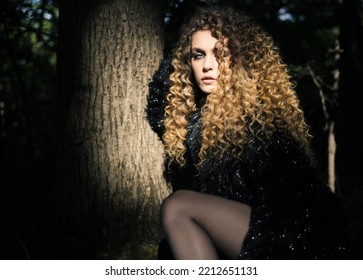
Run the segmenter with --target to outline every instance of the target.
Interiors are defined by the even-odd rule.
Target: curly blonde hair
[[[285,64],[281,60],[278,48],[274,44],[272,38],[246,16],[230,8],[211,8],[199,10],[182,28],[180,39],[176,47],[173,62],[174,71],[170,76],[172,85],[167,96],[168,104],[165,111],[166,117],[164,122],[166,130],[163,137],[168,157],[181,165],[185,164],[186,140],[188,129],[189,116],[196,108],[195,94],[197,90],[191,67],[191,40],[194,33],[201,30],[210,30],[213,37],[217,39],[215,50],[219,65],[218,85],[212,92],[207,95],[206,101],[201,109],[202,119],[202,125],[201,148],[199,153],[200,163],[208,156],[222,157],[227,151],[237,157],[241,157],[245,146],[257,139],[266,147],[272,135],[276,129],[281,128],[289,132],[291,136],[300,146],[308,151],[310,135],[296,94]],[[223,55],[227,47],[230,52],[229,58]]]

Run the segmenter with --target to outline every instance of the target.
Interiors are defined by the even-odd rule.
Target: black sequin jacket
[[[227,154],[221,159],[208,158],[199,172],[199,183],[200,191],[220,196],[248,204],[252,210],[249,230],[243,244],[239,258],[244,259],[346,259],[350,257],[349,224],[339,197],[330,191],[329,187],[319,179],[309,157],[294,144],[286,132],[278,129],[274,134],[266,151],[262,151],[258,142],[246,148],[242,157],[238,159]],[[167,102],[165,98],[170,86],[169,75],[172,70],[169,59],[162,61],[149,86],[147,114],[149,122],[153,130],[161,137],[164,130],[163,122],[164,116],[164,110]],[[198,161],[197,155],[200,147],[201,120],[200,109],[190,115],[188,136],[186,142],[190,161],[194,163]]]

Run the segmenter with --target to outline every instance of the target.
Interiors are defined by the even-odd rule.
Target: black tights
[[[161,223],[164,233],[176,259],[218,259],[218,251],[230,259],[235,259],[240,253],[244,238],[248,230],[251,211],[250,207],[244,204],[217,196],[188,190],[178,190],[165,199],[161,207]]]

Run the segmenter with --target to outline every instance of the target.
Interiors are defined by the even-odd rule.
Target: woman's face
[[[217,39],[212,36],[210,30],[202,30],[195,32],[192,36],[192,52],[191,65],[195,80],[198,86],[202,91],[206,93],[210,93],[217,85],[218,71],[218,64],[217,59],[214,52]]]

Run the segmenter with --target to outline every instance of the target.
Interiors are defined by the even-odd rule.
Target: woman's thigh
[[[205,230],[218,250],[230,258],[236,258],[239,254],[242,247],[243,241],[248,231],[251,212],[250,207],[242,203],[224,198],[219,196],[187,190],[178,190],[169,196],[164,203],[162,211],[168,216],[168,211],[172,219],[190,219]]]

